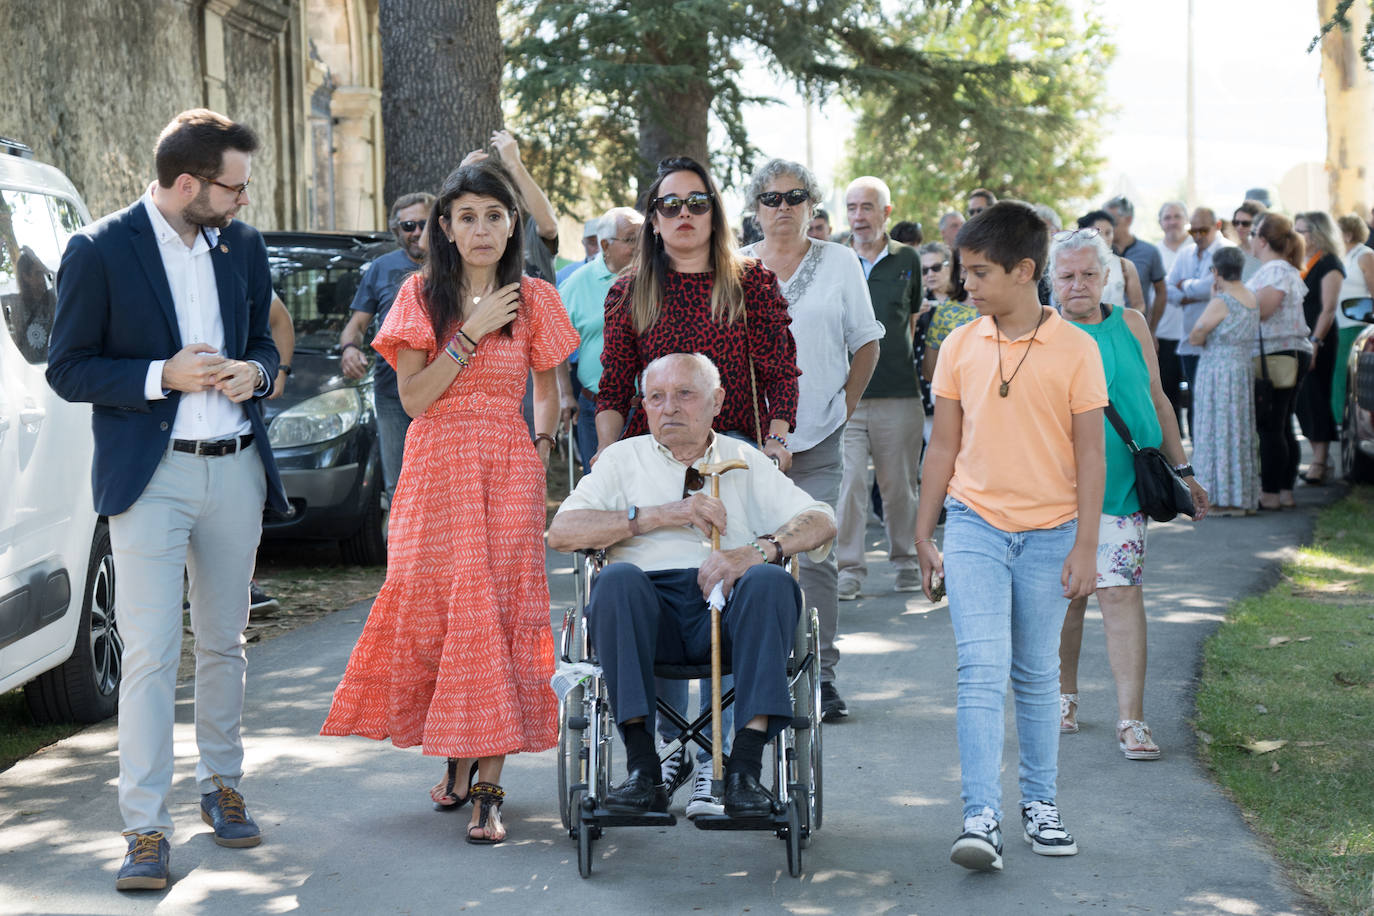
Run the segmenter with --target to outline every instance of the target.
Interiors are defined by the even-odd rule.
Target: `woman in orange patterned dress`
[[[407,434],[405,462],[391,506],[388,574],[338,688],[321,734],[389,738],[396,747],[421,746],[424,754],[448,758],[448,778],[430,793],[439,810],[454,810],[475,800],[467,841],[482,844],[502,842],[500,775],[506,753],[546,750],[556,742],[556,699],[549,685],[554,659],[544,552],[545,473],[559,406],[553,370],[579,343],[552,285],[522,277],[522,233],[513,186],[499,165],[484,161],[460,167],[447,178],[430,215],[427,265],[404,283],[373,347],[397,369],[401,402],[414,419]],[[534,369],[536,438],[532,445],[520,408],[529,370]],[[456,794],[455,777],[467,774],[466,794]]]

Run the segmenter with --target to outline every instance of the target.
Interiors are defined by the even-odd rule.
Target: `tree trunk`
[[[444,177],[455,168],[468,152],[485,147],[492,133],[502,126],[499,96],[504,51],[499,30],[497,0],[380,0],[379,9],[382,67],[382,112],[385,149],[385,194],[388,207],[399,195],[419,191],[437,192]]]
[[[1329,175],[1330,209],[1333,214],[1356,213],[1367,221],[1370,217],[1369,205],[1374,204],[1374,178],[1368,165],[1374,160],[1374,134],[1369,113],[1374,106],[1374,78],[1359,56],[1355,42],[1363,35],[1370,16],[1369,3],[1355,2],[1350,9],[1351,32],[1333,28],[1321,41],[1322,77],[1324,87],[1328,144],[1326,167]],[[1317,0],[1319,24],[1328,21],[1334,12],[1336,0]]]
[[[708,122],[711,99],[709,86],[704,82],[697,82],[682,90],[650,85],[645,87],[639,122],[639,149],[641,168],[638,184],[641,196],[656,177],[657,164],[664,158],[689,156],[709,168]]]

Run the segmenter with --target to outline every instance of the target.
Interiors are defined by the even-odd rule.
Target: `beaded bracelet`
[[[468,367],[469,361],[467,357],[453,349],[451,344],[446,346],[444,351],[462,370]]]
[[[770,563],[770,559],[766,551],[756,542],[750,542],[750,546],[757,550],[763,558],[764,563],[766,564]]]
[[[771,434],[771,433],[765,437],[765,440],[772,440],[777,441],[785,450],[788,446],[787,441],[784,437],[777,434]]]
[[[460,351],[469,356],[475,355],[476,350],[476,346],[470,348],[459,338],[459,334],[455,334],[451,338],[448,345],[457,347]]]
[[[923,538],[917,537],[914,542],[914,546],[918,546],[920,544],[924,542],[934,543],[935,542],[933,537],[927,537]]]

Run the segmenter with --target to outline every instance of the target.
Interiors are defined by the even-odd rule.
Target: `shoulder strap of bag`
[[[758,394],[754,363],[752,356],[752,348],[750,344],[748,328],[747,301],[743,317],[745,332],[745,342],[750,376],[752,397],[751,408],[753,415],[756,434],[756,442],[759,448],[763,449],[764,439],[761,430],[761,423],[758,408]]]
[[[1132,438],[1128,428],[1110,400],[1103,413],[1133,454],[1139,451],[1139,448]]]
[[[1267,368],[1267,363],[1264,352],[1262,326],[1263,319],[1260,315],[1260,320],[1257,325],[1258,329],[1259,347],[1259,355],[1258,360],[1260,367],[1260,375],[1265,381],[1269,381],[1269,374]],[[1258,302],[1257,300],[1256,310],[1258,313]]]

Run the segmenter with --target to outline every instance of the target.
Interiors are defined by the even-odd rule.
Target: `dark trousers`
[[[683,665],[710,663],[710,611],[697,584],[697,569],[645,571],[629,563],[612,563],[596,577],[587,611],[589,634],[602,666],[616,723],[644,716],[646,729],[653,732],[655,716],[654,662]],[[722,659],[728,658],[734,673],[736,720],[742,727],[757,715],[769,716],[770,739],[792,717],[792,703],[787,686],[786,667],[800,611],[800,589],[782,567],[763,565],[750,568],[735,584],[722,617]]]
[[[1185,405],[1181,385],[1183,377],[1181,360],[1176,351],[1178,344],[1177,340],[1158,338],[1158,349],[1157,353],[1161,385],[1165,394],[1173,408],[1178,421],[1180,430],[1184,429],[1182,412]]]
[[[1294,429],[1294,415],[1296,396],[1312,359],[1308,353],[1294,350],[1284,350],[1269,355],[1295,355],[1298,360],[1297,384],[1290,388],[1274,390],[1273,397],[1262,402],[1257,399],[1256,420],[1259,438],[1261,489],[1264,493],[1274,494],[1282,490],[1291,490],[1295,486],[1300,462],[1300,449]]]
[[[1316,352],[1310,368],[1298,389],[1295,410],[1303,434],[1311,443],[1331,443],[1339,438],[1337,423],[1332,410],[1332,391],[1333,379],[1337,366],[1337,334],[1334,324]],[[1340,371],[1345,371],[1343,359]]]

